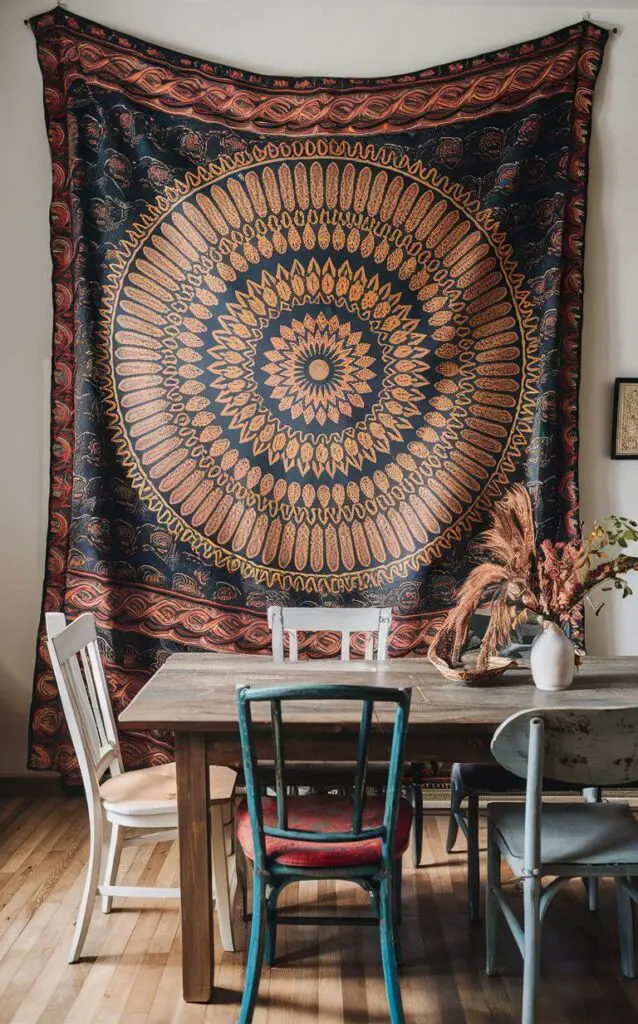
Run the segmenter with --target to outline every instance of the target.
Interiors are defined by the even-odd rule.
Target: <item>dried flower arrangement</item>
[[[435,635],[429,648],[429,659],[447,677],[477,685],[505,671],[512,663],[496,656],[498,647],[508,642],[513,628],[526,621],[536,620],[546,628],[563,630],[573,622],[579,606],[591,591],[601,585],[603,590],[619,589],[624,597],[632,592],[623,575],[631,569],[638,569],[638,558],[622,553],[610,558],[606,550],[611,547],[626,548],[629,542],[638,540],[638,523],[622,517],[610,516],[596,523],[589,534],[578,540],[566,542],[543,541],[536,547],[532,507],[527,488],[517,483],[493,508],[491,525],[479,540],[488,559],[472,570],[458,592],[456,603]],[[485,600],[490,600],[490,619],[474,667],[463,664],[462,653],[467,640],[470,618]]]

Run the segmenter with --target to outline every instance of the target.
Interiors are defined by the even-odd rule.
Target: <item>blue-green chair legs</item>
[[[277,899],[280,891],[277,887],[272,887],[269,895],[266,901],[266,933],[264,955],[264,959],[267,966],[272,967],[275,961],[276,955],[277,924],[276,907]]]
[[[260,978],[264,946],[266,919],[266,885],[264,879],[253,874],[253,909],[246,968],[244,990],[237,1024],[251,1024],[257,995]]]
[[[282,886],[269,887],[265,881],[253,874],[252,918],[248,948],[244,990],[237,1024],[251,1024],[256,1002],[261,973],[262,960],[271,968],[276,958],[277,922],[277,901]],[[396,860],[390,875],[372,884],[371,893],[373,908],[378,916],[382,965],[390,1014],[390,1024],[405,1024],[398,976],[401,954],[398,927],[400,913],[401,861]]]
[[[393,880],[390,876],[381,880],[379,893],[380,913],[379,927],[382,965],[390,1013],[391,1024],[406,1024],[403,1010],[398,978],[397,937],[394,915]]]

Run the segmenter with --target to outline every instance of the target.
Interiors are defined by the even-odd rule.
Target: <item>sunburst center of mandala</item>
[[[277,332],[269,340],[264,353],[263,383],[282,414],[288,414],[292,422],[298,421],[308,427],[342,426],[353,422],[366,407],[366,397],[372,393],[373,383],[378,374],[371,336],[366,339],[364,330],[355,329],[351,321],[335,315],[329,316],[322,311],[303,315],[301,311],[287,323],[281,323]]]
[[[308,374],[311,380],[319,382],[326,380],[326,378],[330,376],[331,370],[330,364],[323,359],[315,358],[308,365]]]

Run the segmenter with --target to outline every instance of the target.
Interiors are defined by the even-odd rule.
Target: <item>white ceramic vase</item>
[[[564,690],[570,687],[573,680],[575,665],[575,658],[573,644],[561,628],[553,623],[545,623],[542,633],[533,642],[530,655],[531,672],[536,687],[545,691],[557,691]]]

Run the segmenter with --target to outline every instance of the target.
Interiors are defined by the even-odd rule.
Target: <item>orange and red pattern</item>
[[[494,502],[513,481],[524,479],[534,492],[538,537],[570,537],[578,530],[577,417],[585,198],[592,95],[607,33],[589,22],[498,52],[412,74],[377,80],[288,79],[254,75],[164,50],[56,9],[34,20],[53,163],[52,243],[55,283],[51,500],[44,610],[94,611],[118,711],[171,651],[185,648],[269,653],[265,608],[272,602],[393,605],[392,657],[420,651],[478,556],[474,540]],[[74,774],[73,759],[41,637],[33,700],[31,765]],[[171,757],[169,737],[123,736],[125,759],[134,768]],[[301,643],[306,657],[337,654],[336,638],[318,635]]]

